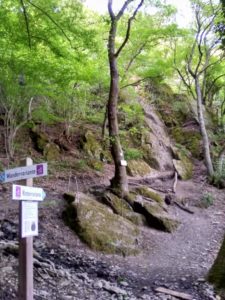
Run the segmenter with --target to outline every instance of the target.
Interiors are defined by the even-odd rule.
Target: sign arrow
[[[12,188],[12,196],[13,200],[20,200],[39,201],[43,201],[46,196],[46,194],[42,188],[32,187],[17,185],[13,185]]]
[[[0,173],[0,182],[2,182],[4,183],[16,181],[26,179],[37,177],[46,176],[48,171],[47,169],[48,169],[47,163],[41,163],[39,164],[22,167],[14,168],[15,169],[4,170],[4,172]]]

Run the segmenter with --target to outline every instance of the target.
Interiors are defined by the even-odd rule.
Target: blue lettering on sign
[[[3,173],[0,173],[0,182],[4,182],[5,180],[5,172],[1,172]]]

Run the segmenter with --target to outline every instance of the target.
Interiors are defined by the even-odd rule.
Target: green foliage
[[[141,149],[131,148],[126,148],[125,151],[125,159],[128,160],[133,160],[142,159],[143,157],[143,153]]]
[[[214,201],[214,198],[212,194],[207,192],[202,196],[201,201],[201,206],[205,207],[203,208],[207,208],[212,205],[213,205]]]

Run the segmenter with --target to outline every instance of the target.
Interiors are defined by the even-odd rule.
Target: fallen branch
[[[169,295],[176,297],[180,299],[187,300],[191,300],[194,298],[189,294],[183,293],[171,290],[166,288],[160,287],[159,287],[155,289],[155,291],[161,293]]]
[[[186,212],[191,213],[189,214],[194,214],[194,211],[193,211],[186,207],[176,201],[173,201],[174,204],[181,209]]]

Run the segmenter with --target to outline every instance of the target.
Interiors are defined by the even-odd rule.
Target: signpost
[[[16,181],[26,179],[43,176],[46,176],[47,174],[47,163],[39,163],[41,164],[32,165],[28,165],[24,167],[22,167],[6,170],[4,172],[0,173],[0,182],[4,183]]]
[[[25,166],[8,170],[6,170],[0,174],[0,182],[4,183],[16,181],[20,180],[25,185],[13,185],[12,190],[12,196],[13,200],[19,200],[19,275],[18,298],[20,300],[33,300],[33,236],[38,235],[38,205],[37,201],[43,201],[46,195],[42,188],[33,187],[33,178],[47,175],[47,163],[42,163],[34,165],[32,159],[28,158],[25,161]]]
[[[43,189],[41,188],[32,187],[17,185],[13,185],[12,188],[12,199],[15,200],[20,200],[39,201],[43,201],[46,195]]]

